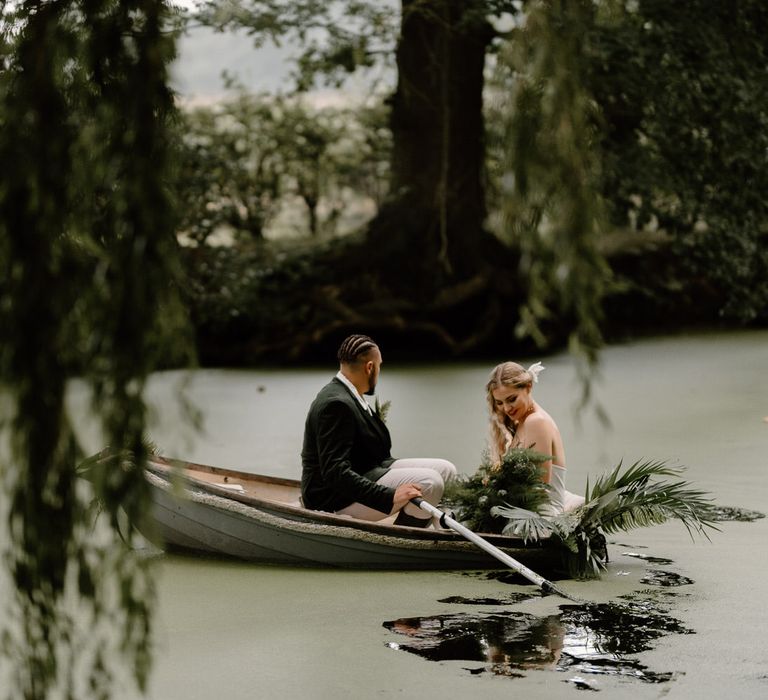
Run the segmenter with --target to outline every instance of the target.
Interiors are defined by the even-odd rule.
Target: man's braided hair
[[[345,364],[353,364],[363,355],[378,346],[370,337],[365,335],[355,334],[347,337],[341,344],[337,353],[337,357],[340,363]]]

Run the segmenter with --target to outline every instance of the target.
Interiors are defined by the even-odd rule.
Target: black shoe
[[[400,510],[394,522],[394,525],[415,527],[420,528],[427,528],[431,522],[431,517],[423,518],[419,518],[410,515],[401,510]]]

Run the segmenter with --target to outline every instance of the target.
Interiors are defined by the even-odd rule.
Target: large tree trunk
[[[398,84],[392,103],[393,152],[391,197],[382,214],[382,220],[371,227],[370,237],[394,251],[398,249],[400,262],[405,262],[409,272],[426,274],[435,284],[464,279],[477,273],[481,260],[480,238],[485,214],[485,195],[483,183],[484,137],[482,101],[485,53],[492,34],[478,0],[403,0],[401,34],[397,50]],[[387,222],[400,221],[396,232]]]
[[[497,270],[514,271],[518,256],[485,230],[483,86],[485,54],[494,33],[485,18],[488,3],[482,0],[402,0],[401,33],[397,49],[398,84],[390,106],[393,147],[390,196],[364,234],[339,239],[275,265],[273,274],[260,277],[253,331],[238,316],[228,343],[250,359],[327,356],[347,332],[369,332],[381,342],[391,360],[401,348],[404,356],[462,356],[511,340],[522,296],[514,274],[498,274]]]

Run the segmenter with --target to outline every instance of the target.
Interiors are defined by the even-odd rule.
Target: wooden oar
[[[538,586],[545,592],[551,592],[578,603],[587,602],[568,594],[551,582],[530,569],[461,524],[447,514],[421,498],[415,498],[410,501],[423,510],[438,518],[441,524],[455,531],[477,546]]]

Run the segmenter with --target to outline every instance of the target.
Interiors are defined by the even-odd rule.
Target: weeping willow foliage
[[[54,692],[66,698],[109,697],[117,657],[126,658],[139,686],[145,688],[150,659],[150,613],[154,595],[147,560],[133,553],[132,533],[124,543],[117,534],[121,508],[132,522],[143,518],[148,490],[138,468],[103,470],[90,486],[77,480],[75,466],[80,453],[67,413],[65,394],[68,378],[78,373],[93,387],[93,407],[109,445],[132,453],[139,468],[147,456],[142,440],[147,416],[142,391],[149,372],[173,358],[187,358],[188,337],[179,296],[174,212],[168,187],[171,175],[169,121],[175,112],[167,81],[167,66],[174,54],[174,40],[163,32],[169,7],[153,0],[42,0],[24,2],[4,11],[0,63],[0,314],[0,399],[3,403],[0,449],[3,493],[0,509],[11,537],[2,561],[16,593],[3,612],[2,654],[13,661],[10,687],[0,689],[0,696],[41,699]],[[93,527],[92,492],[104,507],[103,527]]]
[[[524,13],[498,56],[495,98],[499,112],[503,116],[502,141],[504,149],[501,202],[506,229],[511,240],[519,244],[521,251],[521,270],[530,293],[521,312],[518,333],[527,334],[544,347],[548,344],[547,321],[553,318],[566,318],[571,328],[570,348],[579,359],[584,401],[589,399],[592,374],[602,342],[600,324],[602,316],[601,303],[608,279],[608,267],[597,245],[605,228],[604,205],[600,195],[599,113],[585,86],[588,67],[584,43],[597,5],[590,0],[533,0],[524,4]]]
[[[679,478],[682,470],[659,461],[648,460],[636,462],[625,469],[622,462],[607,474],[600,477],[591,488],[587,481],[584,505],[571,512],[545,518],[530,510],[502,505],[494,508],[493,515],[508,519],[502,532],[523,537],[527,541],[538,541],[552,536],[563,543],[568,552],[567,561],[571,575],[582,578],[596,578],[607,563],[605,535],[663,523],[674,518],[681,521],[692,537],[696,534],[708,536],[707,529],[717,529],[713,523],[717,517],[705,492],[691,487],[690,483]]]

